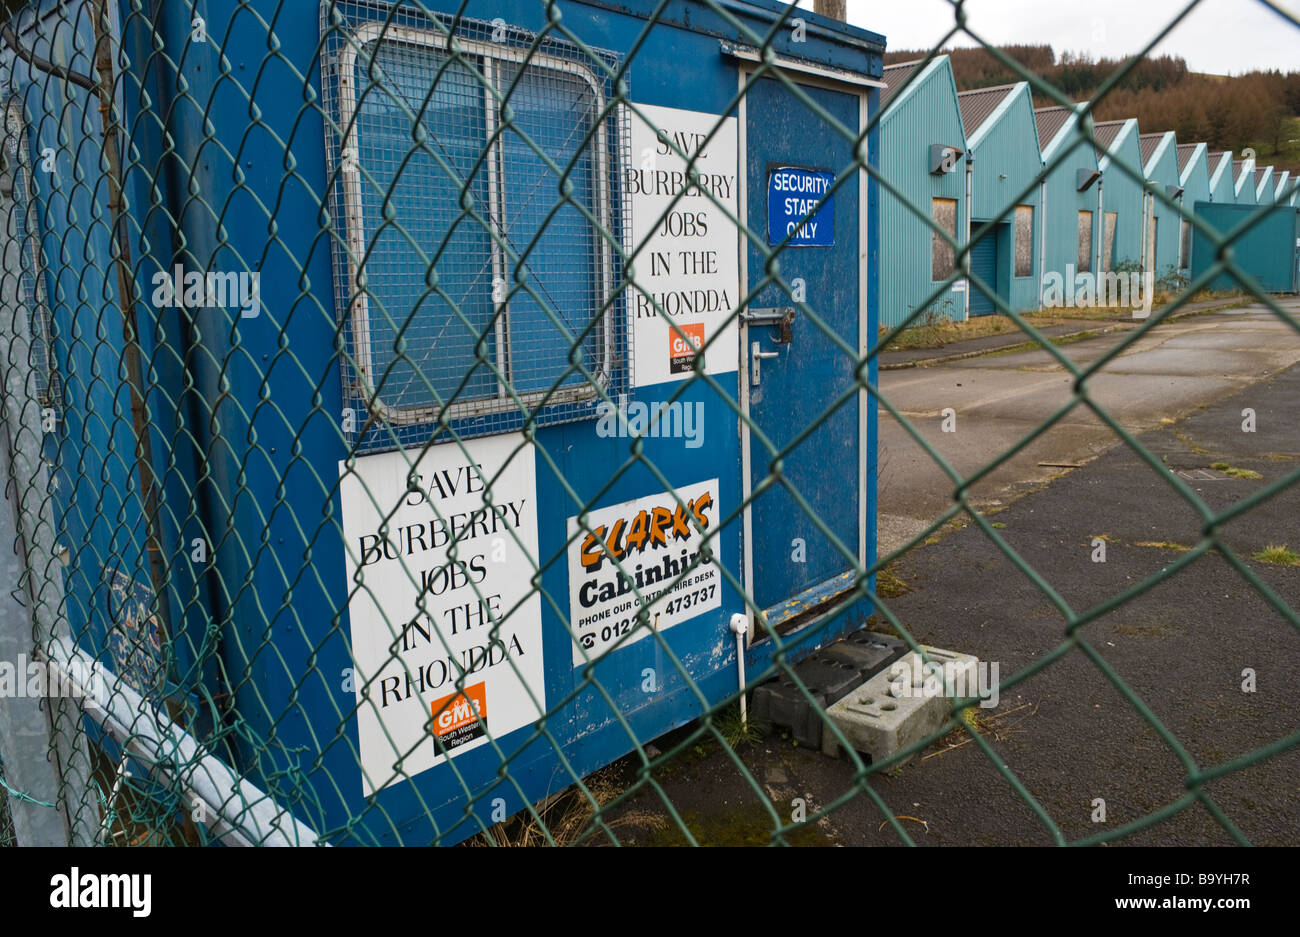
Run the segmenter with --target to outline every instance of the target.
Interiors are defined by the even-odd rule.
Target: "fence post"
[[[8,796],[18,843],[91,845],[98,822],[98,807],[90,793],[91,764],[78,706],[71,700],[48,694],[35,698],[26,696],[26,663],[54,637],[72,641],[59,614],[63,606],[62,569],[53,552],[54,536],[47,474],[42,456],[42,418],[31,361],[30,323],[20,289],[22,264],[12,187],[17,181],[13,165],[0,167],[0,213],[3,217],[0,281],[0,480],[7,497],[0,510],[0,642],[0,660],[25,665],[14,681],[23,683],[22,693],[0,701],[0,751],[9,783],[20,796]]]
[[[7,440],[0,444],[0,474],[7,496],[0,508],[0,580],[4,585],[0,593],[0,662],[14,666],[14,695],[0,700],[0,757],[5,785],[10,789],[0,796],[6,795],[18,845],[67,845],[69,841],[67,817],[56,807],[59,789],[56,769],[49,756],[52,750],[50,721],[42,705],[42,698],[26,696],[26,663],[34,660],[33,621],[30,608],[22,599],[18,585],[24,581],[24,562],[19,555],[20,544],[15,523],[17,502],[9,463]]]

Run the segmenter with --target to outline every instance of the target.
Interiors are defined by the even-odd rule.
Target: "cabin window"
[[[343,145],[337,155],[346,216],[348,281],[337,288],[346,293],[356,389],[371,409],[390,422],[415,423],[471,419],[460,435],[516,430],[528,414],[538,422],[553,422],[589,413],[572,407],[609,390],[616,367],[626,367],[626,329],[614,329],[619,266],[607,233],[618,231],[615,119],[605,113],[605,88],[585,63],[525,48],[458,38],[459,54],[449,56],[442,33],[394,27],[345,48],[340,69]],[[561,186],[571,187],[569,201],[560,200]]]

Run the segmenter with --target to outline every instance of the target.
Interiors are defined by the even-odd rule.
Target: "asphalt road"
[[[1272,543],[1300,547],[1300,365],[1300,339],[1259,314],[1192,319],[1164,330],[1123,357],[1089,385],[1094,398],[1136,430],[1159,469],[1076,413],[985,497],[997,502],[995,541],[973,524],[908,552],[894,567],[910,590],[887,604],[916,640],[996,661],[1004,681],[1066,644],[1065,654],[1003,693],[997,708],[979,711],[987,755],[959,729],[893,772],[858,776],[851,762],[800,748],[779,733],[737,747],[749,778],[720,746],[705,739],[654,773],[660,791],[647,787],[616,813],[618,837],[627,842],[683,842],[663,805],[667,799],[701,843],[757,843],[771,838],[773,814],[788,823],[797,809],[835,808],[795,842],[878,846],[902,842],[885,817],[895,815],[916,844],[1047,844],[1114,832],[1167,809],[1171,813],[1122,842],[1153,845],[1229,844],[1235,839],[1212,815],[1220,810],[1240,836],[1258,844],[1300,844],[1300,745],[1254,757],[1300,734],[1296,674],[1300,669],[1300,628],[1217,552],[1207,552],[1170,577],[1166,571],[1202,539],[1207,521],[1295,472],[1298,483],[1219,526],[1221,542],[1290,609],[1300,609],[1300,568],[1263,563],[1253,555]],[[966,363],[930,374],[903,372],[885,388],[910,415],[933,423],[935,443],[965,471],[1019,436],[1069,396],[1069,383],[1041,352]],[[888,433],[894,454],[891,506],[920,516],[946,503],[899,463],[915,459]],[[1067,608],[1078,617],[1143,584],[1137,595],[1085,624],[1078,634],[1113,673],[1113,677],[1069,638]],[[1046,484],[1036,461],[1092,460]],[[958,409],[958,434],[938,435],[938,410]],[[1074,361],[1094,360],[1104,346],[1068,346]],[[1241,766],[1197,786],[1188,777],[1221,766]],[[1012,553],[1043,577],[1053,596],[1016,567]],[[1259,478],[1231,477],[1214,464],[1259,473]],[[1242,431],[1245,408],[1255,411],[1255,432]],[[1093,562],[1098,537],[1106,542],[1106,562]],[[1242,689],[1247,670],[1254,672],[1254,692]],[[1096,821],[1098,799],[1105,801],[1105,820]]]
[[[1263,306],[1193,317],[1159,325],[1086,381],[1087,396],[1129,431],[1144,431],[1208,405],[1300,360],[1300,335]],[[880,392],[962,478],[968,477],[1013,448],[1074,397],[1074,377],[1045,350],[975,358],[921,369],[881,372]],[[955,485],[932,458],[882,406],[880,413],[880,555],[902,547],[952,504]],[[1043,463],[1079,464],[1118,444],[1117,434],[1083,403],[1062,416],[1049,430],[970,490],[972,501],[980,507],[996,507],[1045,482],[1063,469]],[[1128,336],[1122,333],[1062,346],[1059,350],[1081,369],[1093,364]],[[943,432],[943,411],[949,407],[955,413],[955,432]],[[1300,316],[1300,299],[1282,305]]]

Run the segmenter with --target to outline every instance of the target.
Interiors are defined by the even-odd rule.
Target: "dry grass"
[[[927,313],[918,319],[918,324],[902,332],[881,351],[932,350],[957,342],[1020,331],[1018,325],[1008,317],[998,314],[974,317],[964,322],[955,322],[942,316]],[[1058,307],[1046,312],[1021,314],[1025,321],[1039,329],[1079,322],[1133,322],[1133,307]],[[1239,300],[1234,306],[1245,306],[1249,300],[1239,291],[1217,291],[1203,290],[1188,299],[1187,303],[1195,303]],[[1153,300],[1153,311],[1174,302],[1180,293],[1156,289]],[[889,330],[883,327],[878,334],[883,337]]]
[[[1245,479],[1259,479],[1263,476],[1258,472],[1252,470],[1235,467],[1223,462],[1215,462],[1210,467],[1227,475],[1234,478]]]
[[[593,821],[598,808],[603,808],[623,792],[626,786],[620,781],[618,765],[611,765],[592,774],[584,780],[589,796],[576,786],[548,798],[534,807],[534,811],[523,812],[496,825],[466,841],[466,846],[530,847],[573,844],[581,840],[594,843],[604,839],[598,827]],[[601,823],[610,830],[631,827],[654,829],[667,825],[666,817],[644,811],[624,810],[615,817],[602,816]]]

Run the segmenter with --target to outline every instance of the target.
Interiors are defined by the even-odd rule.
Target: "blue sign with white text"
[[[774,169],[769,173],[768,196],[768,245],[777,245],[789,238],[789,247],[825,247],[834,245],[834,197],[827,195],[835,176],[830,172],[789,167]]]

